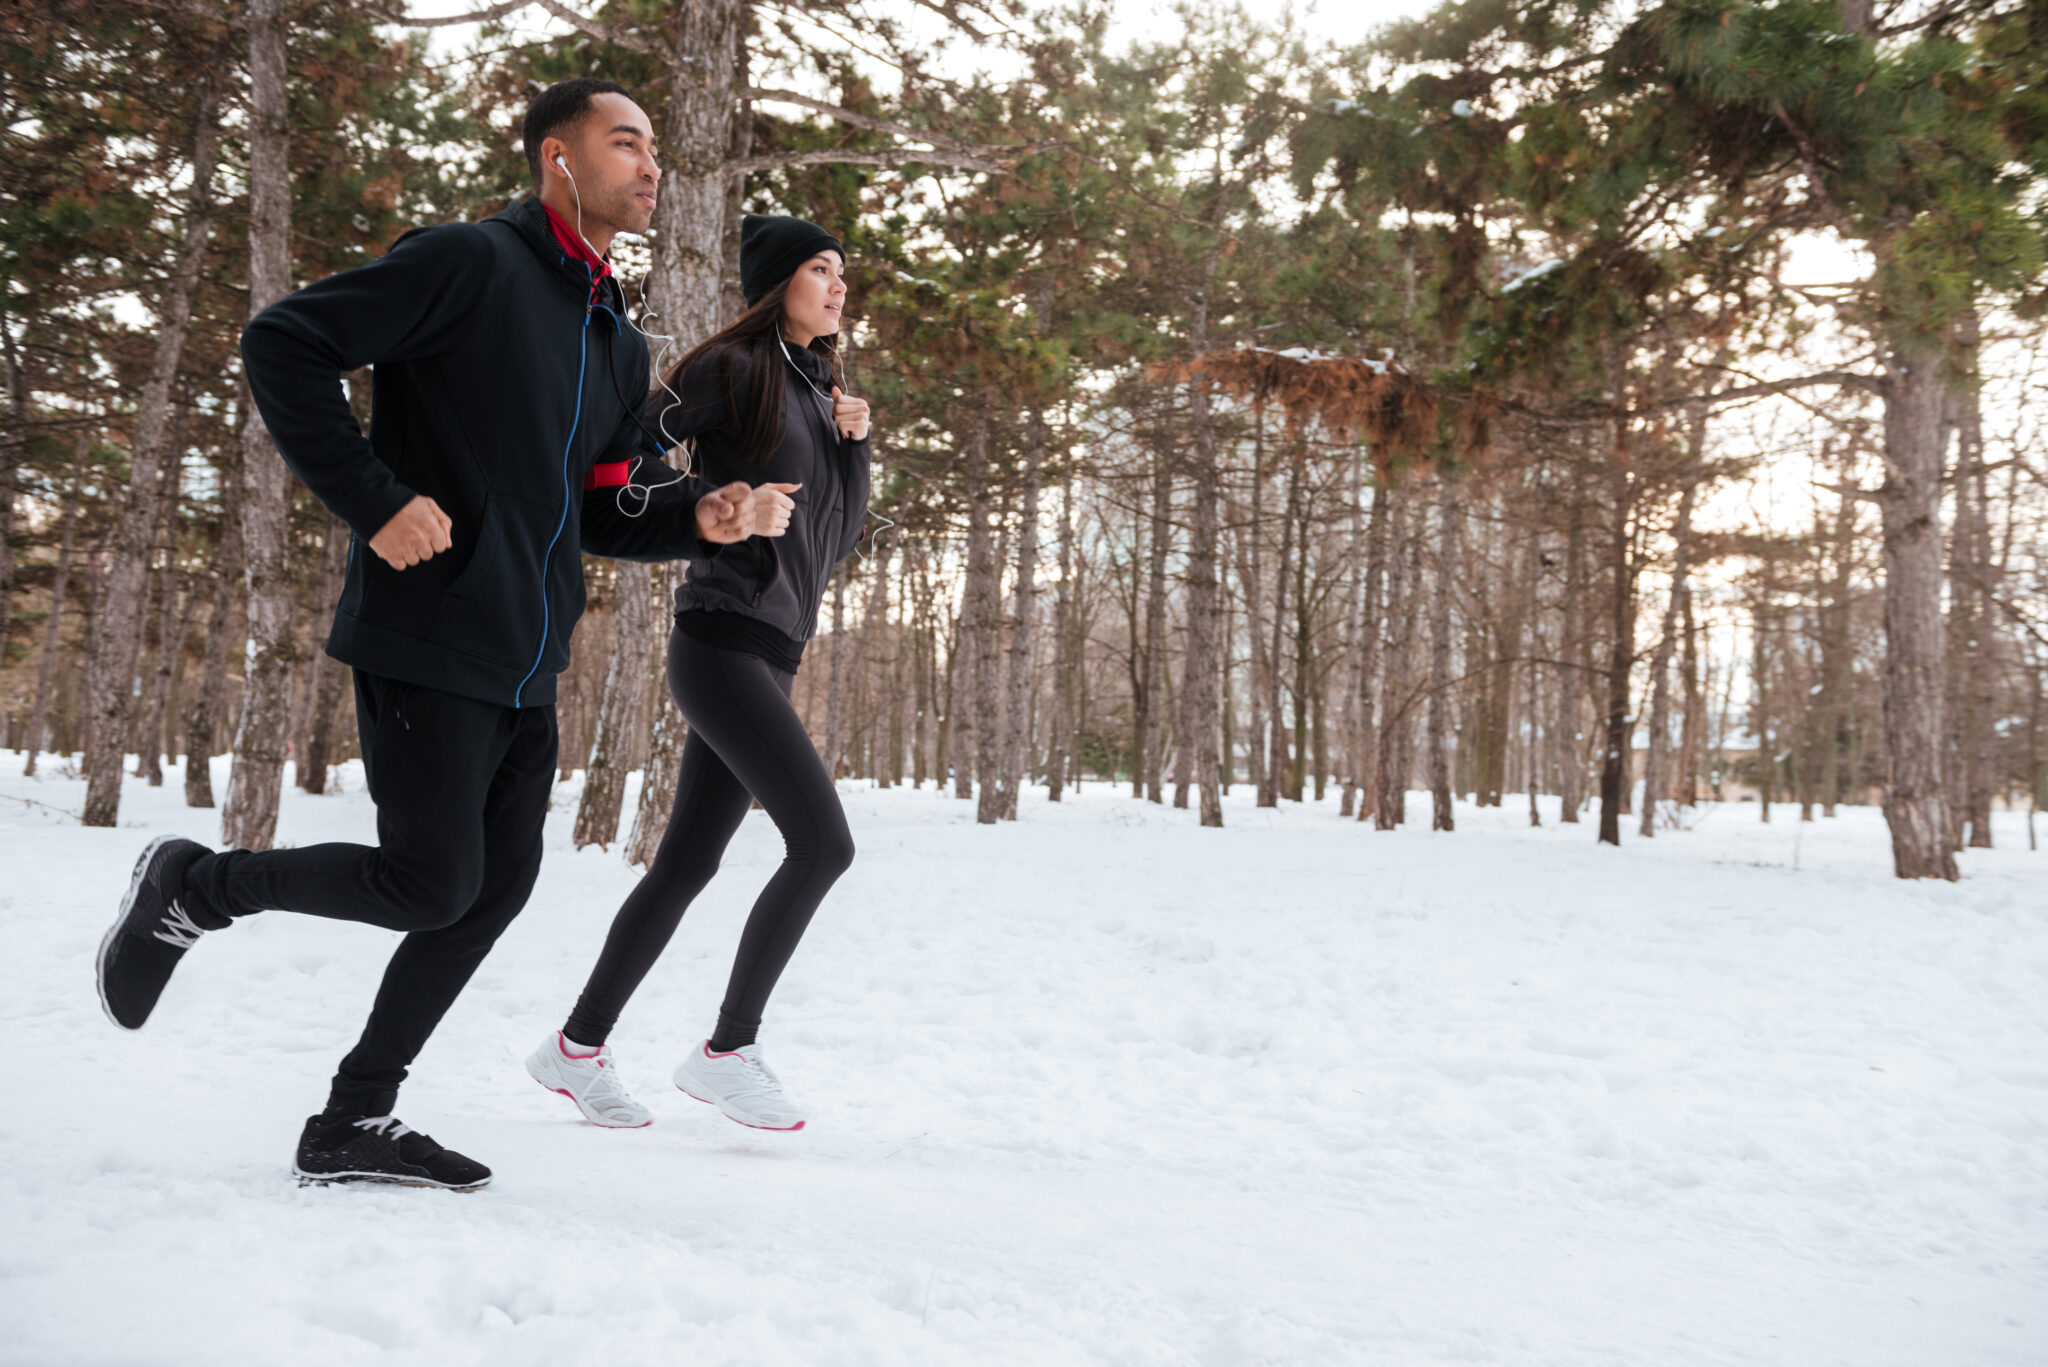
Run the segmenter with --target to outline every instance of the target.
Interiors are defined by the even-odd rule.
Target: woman
[[[851,836],[833,784],[789,698],[793,680],[835,564],[853,550],[863,531],[869,490],[869,407],[834,385],[831,367],[845,294],[843,244],[802,219],[750,216],[743,223],[740,270],[747,309],[735,322],[682,358],[651,401],[649,426],[668,442],[694,441],[696,471],[718,484],[745,480],[788,503],[789,524],[780,538],[754,537],[692,564],[677,597],[666,668],[670,693],[689,724],[670,821],[649,872],[621,907],[582,995],[565,1024],[528,1059],[528,1070],[541,1084],[570,1098],[591,1122],[608,1127],[644,1127],[652,1116],[621,1087],[605,1040],[628,1000],[668,943],[686,909],[712,876],[752,801],[758,798],[785,840],[786,856],[757,899],[746,924],[714,1031],[675,1071],[676,1086],[742,1124],[773,1130],[801,1130],[806,1116],[763,1060],[756,1039],[766,1001],[820,902],[854,857]]]

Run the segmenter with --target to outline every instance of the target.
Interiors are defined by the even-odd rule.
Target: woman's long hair
[[[783,325],[784,301],[788,286],[786,279],[771,289],[730,324],[686,353],[665,378],[668,389],[680,393],[682,376],[703,362],[721,387],[724,425],[747,463],[765,462],[778,449],[784,432]],[[829,367],[837,352],[837,333],[815,337],[807,349],[826,358]]]

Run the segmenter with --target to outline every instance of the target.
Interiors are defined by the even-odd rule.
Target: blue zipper
[[[514,707],[520,707],[525,684],[531,680],[544,657],[551,620],[549,604],[546,596],[548,567],[554,550],[565,527],[570,496],[569,481],[569,462],[580,423],[581,404],[586,362],[589,315],[586,311],[579,333],[579,364],[576,389],[576,403],[571,430],[562,453],[563,504],[557,527],[544,555],[540,585],[543,608],[543,627],[534,662],[515,690]]]

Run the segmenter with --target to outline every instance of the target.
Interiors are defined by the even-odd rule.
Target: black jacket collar
[[[588,291],[590,284],[586,267],[580,262],[567,256],[554,236],[546,210],[536,195],[527,195],[509,205],[492,217],[496,221],[502,221],[516,230],[554,274],[579,291]],[[623,296],[615,272],[599,284],[605,298],[616,308],[623,308]]]

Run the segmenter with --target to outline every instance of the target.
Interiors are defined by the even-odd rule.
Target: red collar
[[[542,200],[553,236],[571,258],[585,264],[591,269],[593,284],[611,275],[610,262],[597,256],[571,225]]]

